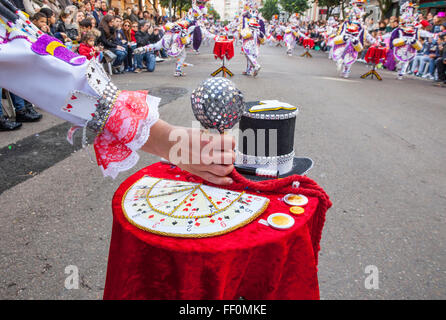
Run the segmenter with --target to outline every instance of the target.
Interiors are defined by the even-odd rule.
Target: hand
[[[121,51],[125,51],[124,47],[118,45],[117,48],[117,49]]]
[[[233,183],[232,179],[228,176],[234,168],[235,154],[233,150],[235,146],[235,141],[233,137],[229,135],[225,135],[206,133],[198,129],[175,127],[161,120],[159,120],[151,129],[151,133],[147,143],[143,146],[142,150],[165,158],[179,167],[208,181],[215,184],[227,185]]]

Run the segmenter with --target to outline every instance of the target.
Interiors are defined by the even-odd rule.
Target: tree
[[[327,17],[330,17],[332,13],[333,9],[341,5],[342,0],[314,0],[317,1],[319,7],[326,7],[327,9]]]
[[[177,12],[179,17],[180,15],[181,17],[181,12],[184,11],[188,11],[191,6],[192,0],[171,0],[171,3],[173,11],[173,16],[175,19]],[[160,5],[168,9],[170,0],[160,0]]]
[[[159,14],[157,7],[157,0],[148,0],[146,1],[150,4],[157,15]]]
[[[221,19],[219,18],[221,18],[219,14],[209,2],[206,6],[207,8],[207,13],[209,16],[213,16],[215,22],[216,21]]]
[[[302,13],[306,10],[310,8],[309,7],[307,0],[280,0],[280,3],[283,9],[290,14],[297,13]]]
[[[280,12],[278,5],[278,0],[266,0],[264,3],[263,7],[260,9],[260,13],[261,11],[263,17],[267,20],[270,21],[274,15],[279,14]]]
[[[382,15],[382,17],[386,17],[388,12],[391,10],[393,1],[391,0],[378,0],[378,2]]]

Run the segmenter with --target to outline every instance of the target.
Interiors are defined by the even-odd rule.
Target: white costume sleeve
[[[419,30],[419,36],[425,38],[431,38],[435,35],[434,34],[428,31],[424,30]]]
[[[148,95],[145,91],[122,91],[114,86],[100,64],[94,59],[88,61],[86,57],[77,55],[66,48],[60,41],[45,34],[26,21],[26,17],[20,12],[21,18],[17,19],[14,13],[6,12],[4,5],[0,13],[0,87],[12,92],[36,105],[40,108],[75,125],[69,132],[69,136],[79,127],[89,128],[97,134],[94,144],[97,161],[105,175],[116,177],[119,172],[131,168],[138,160],[137,150],[148,140],[151,126],[158,120],[158,110],[159,99]],[[23,26],[29,26],[29,30],[23,30]]]

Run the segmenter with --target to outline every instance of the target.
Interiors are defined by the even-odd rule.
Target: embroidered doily
[[[200,238],[220,235],[231,231],[243,226],[257,218],[265,210],[270,200],[264,197],[207,186],[202,184],[156,178],[145,176],[136,182],[125,194],[122,204],[123,211],[129,222],[141,229],[154,233],[167,236]]]

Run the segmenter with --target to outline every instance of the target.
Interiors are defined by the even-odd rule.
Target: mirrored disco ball
[[[244,107],[244,101],[242,92],[236,88],[233,82],[223,77],[216,77],[214,78],[210,78],[201,83],[192,93],[191,98],[191,103],[193,112],[197,120],[207,129],[215,128],[221,133],[227,129],[231,129],[239,120],[242,114]]]

